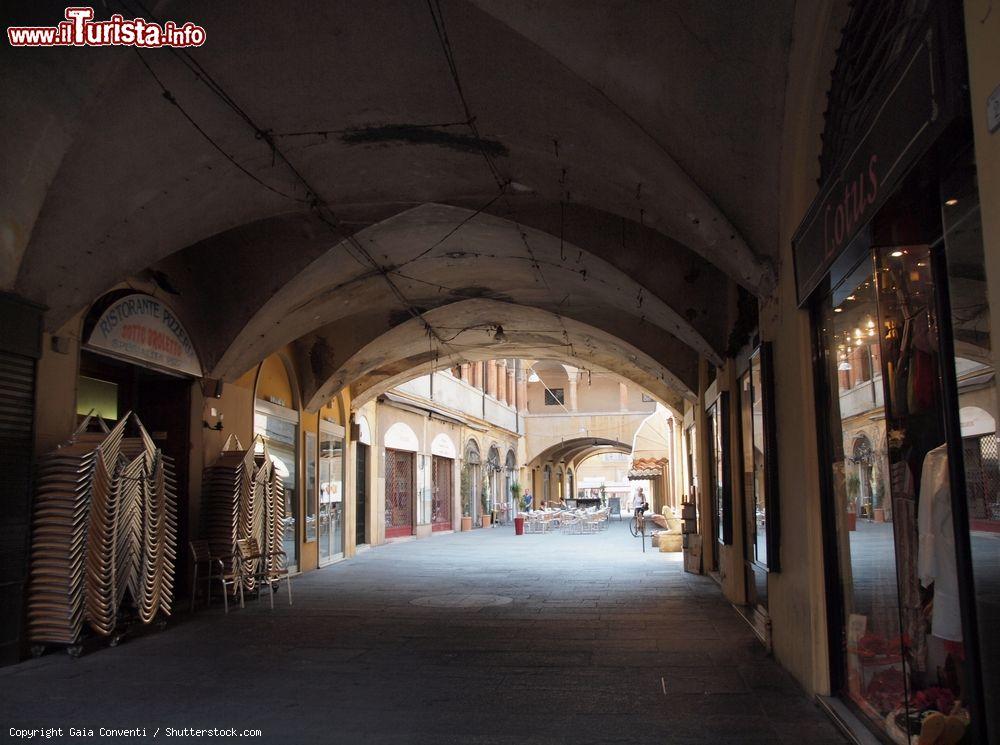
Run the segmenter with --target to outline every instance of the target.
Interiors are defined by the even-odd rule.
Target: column
[[[507,387],[506,383],[507,373],[507,364],[506,360],[498,360],[497,375],[497,396],[498,400],[505,404],[507,403]]]
[[[494,360],[488,360],[486,363],[486,391],[488,395],[494,398],[497,398],[497,362]]]
[[[471,375],[470,364],[466,362],[460,365],[460,379],[468,383],[470,380]]]
[[[619,382],[619,409],[623,412],[628,410],[628,390],[627,385],[623,382]]]
[[[577,397],[577,393],[578,373],[570,373],[568,384],[569,389],[568,404],[569,409],[574,412],[578,410]]]
[[[517,372],[516,389],[516,408],[519,413],[523,413],[527,411],[527,381],[525,371],[521,370]]]
[[[515,370],[511,367],[507,367],[507,374],[506,386],[507,390],[507,403],[512,407],[516,407],[516,375]]]

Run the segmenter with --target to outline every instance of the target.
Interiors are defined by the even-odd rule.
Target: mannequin
[[[918,551],[918,575],[922,586],[926,588],[934,584],[933,612],[931,622],[931,634],[941,639],[962,642],[961,615],[959,601],[955,545],[949,481],[947,446],[943,444],[927,453],[923,462],[918,511],[919,546]]]

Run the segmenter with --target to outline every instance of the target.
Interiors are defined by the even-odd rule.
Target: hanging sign
[[[944,70],[944,51],[933,15],[887,88],[872,95],[878,103],[855,143],[831,174],[807,212],[792,241],[798,301],[801,306],[826,275],[834,261],[885,202],[913,164],[937,138],[952,119],[953,86]]]
[[[86,343],[87,348],[144,365],[197,377],[202,377],[202,368],[188,333],[181,322],[169,307],[154,297],[142,294],[132,294],[120,298],[104,310],[94,326]]]

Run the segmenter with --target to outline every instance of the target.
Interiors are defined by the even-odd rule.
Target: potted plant
[[[482,513],[481,524],[484,529],[490,527],[491,521],[491,514],[489,504],[490,491],[489,490],[489,481],[487,476],[484,476],[480,493],[482,506]]]
[[[522,488],[518,482],[513,482],[510,486],[510,491],[513,502],[513,512],[514,516],[513,520],[515,527],[515,533],[519,535],[523,534],[524,518],[520,516],[521,504],[521,496]]]
[[[462,507],[461,527],[461,531],[468,531],[472,529],[471,505],[471,499],[470,495],[471,489],[471,476],[468,468],[463,468],[461,472],[460,483]]]

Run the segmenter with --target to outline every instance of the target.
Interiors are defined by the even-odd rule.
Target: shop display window
[[[763,345],[751,354],[746,372],[741,375],[739,381],[741,436],[743,467],[745,550],[748,598],[749,604],[767,608],[767,573],[778,568],[778,532],[776,482],[774,471],[776,449],[773,439],[773,416],[772,409],[773,383],[770,376],[770,345]]]
[[[305,512],[304,521],[305,535],[304,539],[306,543],[316,541],[317,537],[317,500],[318,502],[316,471],[316,435],[311,432],[305,432]]]
[[[344,519],[344,473],[343,440],[338,436],[321,431],[319,453],[319,548],[321,561],[332,559],[343,553]]]
[[[984,484],[957,501],[961,512],[981,510],[996,494],[995,429],[983,418],[969,437],[958,437],[949,421],[960,407],[987,400],[995,407],[983,265],[974,261],[967,244],[978,241],[970,216],[962,238],[948,224],[949,197],[939,204],[929,176],[918,170],[875,216],[869,231],[861,235],[860,261],[815,307],[828,431],[826,439],[830,478],[826,509],[828,529],[832,528],[839,589],[837,601],[840,693],[885,737],[901,744],[920,734],[924,721],[935,713],[954,717],[967,727],[976,695],[964,633],[958,562],[952,486],[951,457],[965,461],[965,480]],[[996,578],[996,535],[981,541],[983,587]],[[988,612],[996,606],[988,600],[979,604]]]
[[[968,525],[967,545],[959,548],[968,552],[973,584],[967,589],[973,617],[957,632],[967,631],[978,642],[978,650],[966,646],[964,652],[978,661],[982,683],[982,709],[986,716],[987,731],[995,738],[1000,731],[1000,594],[1000,472],[996,425],[998,401],[991,338],[990,306],[974,154],[971,147],[957,157],[940,182],[939,205],[943,229],[944,269],[948,277],[946,313],[950,316],[953,368],[947,371],[956,396],[957,422],[960,437],[962,470],[953,476],[964,482],[964,504],[960,500],[954,517],[960,525]],[[947,562],[937,562],[929,568],[939,572],[947,567]],[[929,514],[929,518],[948,519],[950,513]],[[958,587],[945,588],[938,582],[938,589],[957,594]],[[949,581],[956,577],[949,571]],[[966,515],[960,514],[964,505]]]
[[[297,526],[299,511],[297,495],[297,462],[298,424],[269,412],[256,411],[255,416],[255,434],[260,435],[267,444],[272,461],[283,483],[285,500],[285,524],[282,549],[287,553],[289,566],[298,567],[298,553]]]
[[[728,474],[728,457],[729,449],[726,445],[728,438],[728,393],[722,393],[716,401],[708,408],[707,417],[709,432],[711,462],[710,466],[713,532],[719,544],[732,544],[732,510],[730,480]]]

